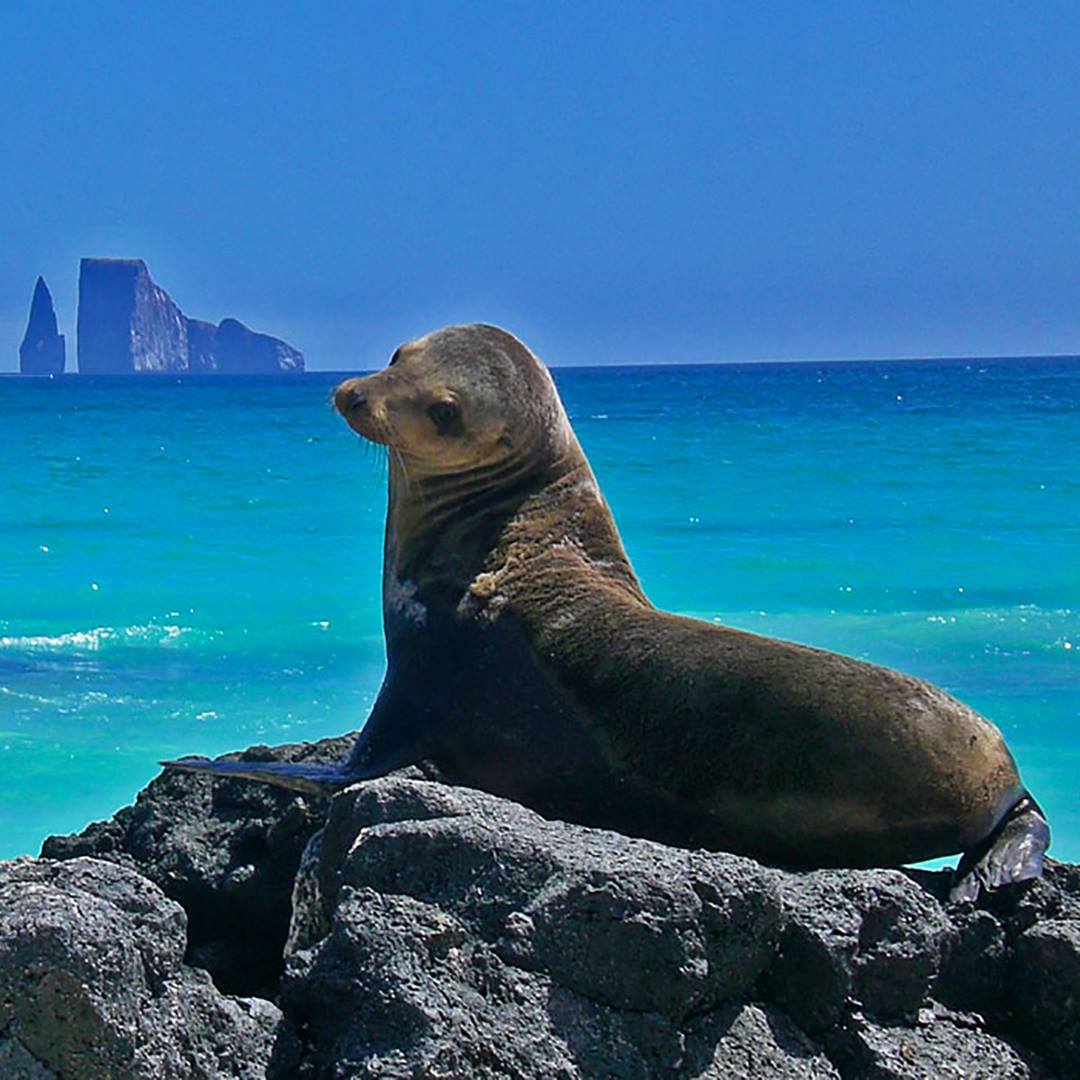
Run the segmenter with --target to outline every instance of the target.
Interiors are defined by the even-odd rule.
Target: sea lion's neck
[[[491,466],[451,475],[417,476],[405,461],[391,454],[384,574],[384,598],[399,598],[401,587],[460,598],[478,578],[505,564],[532,560],[553,545],[574,544],[605,564],[634,591],[641,592],[585,455],[572,433],[556,447],[527,448]]]
[[[391,454],[385,558],[386,573],[399,581],[416,579],[463,589],[482,567],[489,551],[506,522],[512,518],[526,500],[589,466],[575,440],[561,452],[541,456],[526,449],[490,465],[451,474],[423,475],[400,456]]]

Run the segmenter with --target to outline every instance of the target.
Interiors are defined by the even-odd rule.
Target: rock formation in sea
[[[58,333],[56,316],[50,292],[43,278],[39,276],[35,284],[26,331],[19,349],[20,369],[21,374],[42,375],[63,373],[65,366],[65,337]]]
[[[252,331],[236,319],[226,318],[217,325],[213,348],[219,370],[224,373],[266,373],[303,370],[303,358],[299,352],[284,342],[269,335]]]
[[[235,319],[225,319],[219,325],[186,317],[166,292],[152,280],[143,260],[83,258],[80,264],[77,351],[79,372],[93,374],[160,372],[222,373],[286,373],[304,371],[303,353],[282,340],[251,331]]]
[[[237,1077],[302,1078],[440,1076],[460,1078],[799,1078],[1080,1077],[1080,868],[1051,862],[1044,879],[973,904],[947,905],[948,872],[900,870],[785,872],[738,856],[685,850],[549,820],[506,800],[439,782],[429,770],[413,769],[314,801],[255,784],[179,774],[161,775],[111,820],[45,843],[42,859],[0,863],[0,1075],[47,1077]],[[349,739],[246,752],[250,760],[334,760]]]

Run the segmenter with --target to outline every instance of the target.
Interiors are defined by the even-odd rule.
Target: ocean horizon
[[[346,371],[286,375],[22,376],[0,379],[0,468],[5,479],[0,562],[0,857],[37,853],[46,834],[72,832],[130,802],[164,758],[315,739],[359,729],[379,687],[384,660],[379,593],[386,477],[383,455],[350,433],[328,404],[329,392]],[[928,678],[976,708],[1000,727],[1054,830],[1052,856],[1080,861],[1080,726],[1080,478],[1077,473],[1080,366],[1075,357],[895,359],[553,367],[554,376],[649,598],[665,609],[858,656]]]
[[[703,361],[599,361],[588,363],[548,363],[549,370],[562,372],[601,369],[747,367],[805,365],[937,364],[941,365],[960,364],[1052,362],[1080,362],[1080,353],[1067,353],[922,355],[900,356],[802,357],[744,359],[718,359]],[[87,374],[71,368],[59,373],[46,374],[26,373],[16,370],[0,370],[0,378],[13,377],[22,380],[62,380],[70,378],[112,380],[116,379],[157,380],[208,380],[248,379],[289,381],[306,376],[347,378],[371,373],[381,368],[381,364],[372,367],[322,368],[307,368],[300,372],[270,372],[235,374],[223,374],[219,372],[147,371],[129,373]]]

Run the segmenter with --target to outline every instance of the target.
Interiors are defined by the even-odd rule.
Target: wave
[[[819,610],[799,612],[735,611],[718,614],[711,612],[682,612],[695,617],[756,632],[857,654],[861,648],[921,648],[953,654],[964,649],[999,656],[1041,653],[1071,658],[1080,656],[1080,610],[1068,607],[1052,608],[1029,604],[1007,606],[884,611]]]
[[[35,694],[16,690],[9,687],[0,685],[0,695],[19,701],[24,701],[29,702],[35,705],[42,705],[52,707],[63,705],[62,699],[54,698],[49,698]]]
[[[172,647],[184,645],[190,638],[201,636],[200,632],[188,627],[151,623],[124,627],[98,627],[87,630],[72,631],[55,635],[30,635],[0,636],[0,649],[27,652],[96,652],[115,646],[136,647]]]

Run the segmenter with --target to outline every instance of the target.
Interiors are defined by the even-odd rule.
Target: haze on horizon
[[[51,6],[15,1],[0,10],[0,53],[6,160],[0,174],[0,372],[14,371],[35,277],[46,276],[74,369],[77,262],[82,255],[140,257],[183,310],[214,321],[228,314],[303,348],[310,370],[375,368],[398,342],[448,322],[490,320],[515,331],[550,364],[697,362],[764,359],[1080,353],[1080,10],[1072,5],[665,5],[325,4],[312,11],[280,2],[175,8],[127,3]]]

